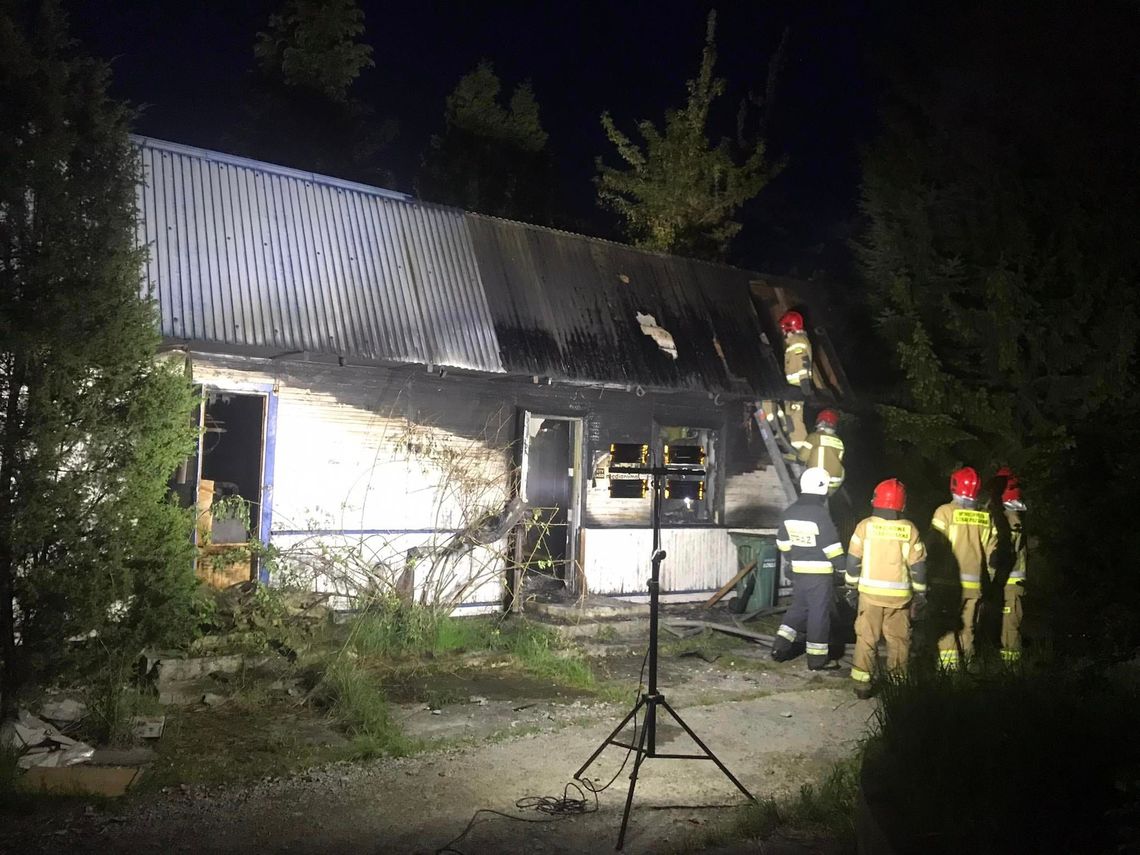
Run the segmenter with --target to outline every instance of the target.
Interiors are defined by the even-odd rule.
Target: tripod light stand
[[[651,758],[711,761],[750,801],[756,799],[705,744],[673,708],[658,689],[658,619],[660,566],[667,554],[660,547],[660,509],[667,478],[670,490],[690,496],[697,492],[703,495],[704,451],[698,446],[675,447],[672,459],[682,461],[670,465],[671,457],[667,446],[664,466],[648,465],[648,446],[614,445],[611,449],[611,472],[627,473],[631,476],[648,476],[652,486],[652,568],[648,586],[650,601],[650,626],[648,654],[648,687],[632,710],[625,716],[573,776],[581,781],[583,773],[610,744],[636,753],[616,848],[622,850],[639,772],[644,761]],[[661,753],[657,749],[657,725],[659,709],[663,709],[688,735],[701,750],[700,754]],[[644,723],[634,743],[621,741],[618,736],[632,719],[636,723],[636,715],[644,709]],[[627,486],[610,493],[628,498],[633,497]]]

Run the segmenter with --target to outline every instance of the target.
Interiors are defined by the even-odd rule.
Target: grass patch
[[[347,645],[357,656],[367,659],[398,660],[413,657],[432,659],[463,653],[493,653],[512,659],[522,670],[572,688],[592,689],[596,682],[589,664],[576,647],[565,642],[550,628],[518,618],[513,619],[470,617],[457,618],[432,612],[428,609],[388,600],[358,617],[349,630]]]
[[[741,840],[767,839],[779,829],[797,836],[824,838],[837,844],[842,848],[853,848],[855,841],[855,823],[860,755],[837,763],[819,784],[803,784],[796,796],[778,799],[766,798],[742,808],[732,820],[706,833],[698,843],[707,848]]]
[[[340,659],[333,661],[325,671],[322,683],[323,699],[332,715],[344,728],[353,741],[355,756],[361,759],[380,756],[404,756],[413,750],[414,744],[405,737],[392,717],[388,701],[377,676],[356,664]]]

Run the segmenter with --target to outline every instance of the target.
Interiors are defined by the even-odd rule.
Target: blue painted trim
[[[261,509],[260,540],[266,547],[270,543],[273,514],[273,494],[275,479],[276,434],[279,395],[270,386],[267,392],[263,468],[263,481],[261,491]],[[268,569],[263,562],[259,562],[259,580],[263,585],[270,582]]]
[[[281,529],[270,531],[270,536],[291,536],[302,535],[325,536],[361,536],[365,535],[448,534],[458,533],[459,529]]]

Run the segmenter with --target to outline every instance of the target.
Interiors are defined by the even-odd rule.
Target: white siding
[[[717,590],[738,572],[736,548],[725,528],[675,528],[661,530],[661,544],[667,555],[661,566],[661,593]],[[584,556],[584,574],[589,594],[644,594],[651,567],[652,532],[648,529],[592,529],[583,529]]]
[[[223,390],[250,391],[258,385],[274,385],[278,397],[270,536],[272,544],[285,550],[300,575],[301,564],[317,572],[311,583],[316,590],[348,594],[353,587],[366,586],[369,574],[395,585],[407,565],[409,551],[415,548],[433,557],[420,559],[415,572],[415,598],[465,589],[464,602],[496,602],[502,597],[503,542],[491,548],[478,548],[457,557],[437,557],[456,531],[501,508],[509,497],[508,459],[503,449],[437,428],[413,423],[399,414],[394,400],[388,408],[368,402],[386,395],[351,386],[327,392],[305,388],[300,382],[213,364],[207,359],[194,360],[195,380]]]

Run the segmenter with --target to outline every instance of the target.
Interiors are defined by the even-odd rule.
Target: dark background
[[[852,279],[846,240],[854,231],[859,173],[859,149],[871,133],[874,103],[865,60],[868,34],[882,17],[866,2],[691,2],[537,3],[526,0],[473,4],[446,2],[387,3],[363,0],[367,41],[374,49],[375,68],[364,70],[352,93],[401,125],[398,139],[384,152],[397,190],[411,192],[420,159],[431,135],[442,131],[444,100],[456,83],[482,59],[490,59],[508,91],[524,79],[532,82],[561,182],[562,220],[589,234],[618,237],[615,221],[595,205],[593,179],[598,154],[618,165],[598,118],[607,109],[627,134],[642,117],[660,124],[665,108],[683,104],[685,81],[697,73],[708,9],[718,8],[717,71],[730,85],[712,124],[717,135],[734,135],[737,108],[749,89],[763,92],[769,61],[786,28],[788,42],[767,132],[772,158],[787,157],[787,168],[741,214],[746,227],[733,245],[732,260],[744,266],[809,278]],[[113,94],[143,108],[136,124],[137,133],[224,151],[227,137],[240,120],[243,99],[250,86],[255,34],[283,4],[282,0],[155,2],[151,0],[66,0],[73,34],[86,51],[113,62]]]

